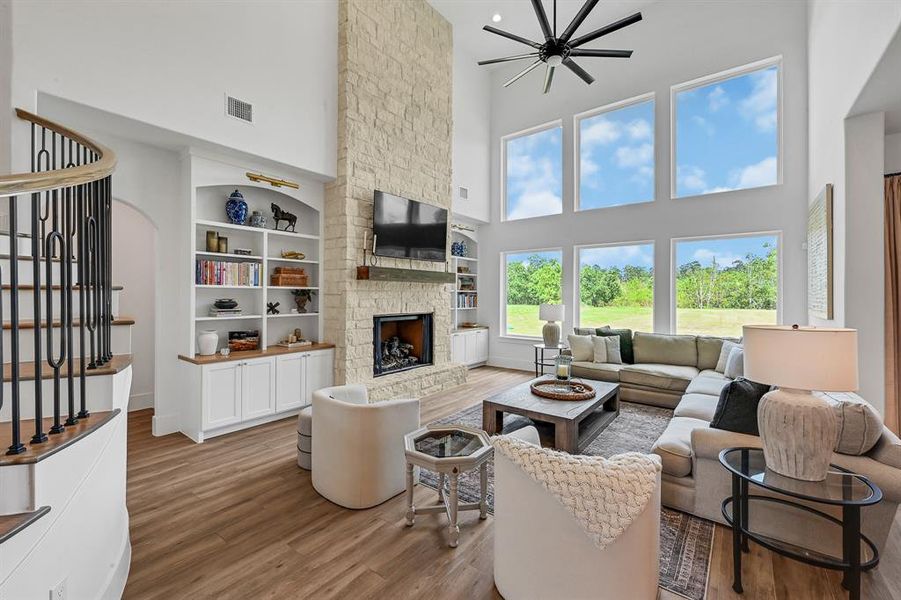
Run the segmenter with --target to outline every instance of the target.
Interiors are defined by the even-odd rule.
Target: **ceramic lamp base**
[[[806,481],[823,481],[826,477],[835,443],[836,425],[832,411],[826,401],[806,391],[776,389],[763,396],[758,407],[758,424],[764,455],[768,469],[785,476]]]
[[[545,324],[542,331],[543,335],[543,342],[546,347],[556,347],[560,344],[561,329],[558,323],[552,321]]]

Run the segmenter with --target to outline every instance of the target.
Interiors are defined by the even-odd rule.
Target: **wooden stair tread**
[[[0,515],[0,544],[8,540],[51,511],[49,506],[43,506],[34,511],[7,515]]]
[[[92,369],[86,369],[85,373],[87,377],[96,376],[102,376],[116,374],[132,364],[132,354],[115,355],[109,362],[98,368]],[[33,360],[26,362],[20,362],[20,370],[19,375],[20,381],[33,381],[35,377],[35,368]],[[53,377],[53,371],[49,366],[46,361],[42,361],[41,379],[49,379]],[[3,382],[10,382],[12,370],[10,363],[4,363],[3,368]],[[60,378],[68,377],[68,362],[60,370]],[[74,359],[76,377],[80,371],[81,359]],[[7,396],[6,401],[11,401]]]
[[[19,290],[33,290],[35,286],[32,284],[19,284]],[[110,290],[116,291],[120,291],[124,289],[122,285],[113,285]],[[2,284],[2,290],[11,290],[12,286],[9,284]],[[79,291],[82,287],[79,285],[75,285],[71,287],[73,291]],[[55,290],[59,290],[63,287],[58,285],[54,285],[50,287]],[[47,289],[47,285],[42,285],[39,287],[43,290]]]
[[[135,325],[135,319],[128,317],[117,317],[112,320],[112,326],[116,326]],[[20,330],[27,329],[34,329],[34,320],[21,320],[19,323]],[[7,321],[3,321],[3,330],[11,330],[11,322]],[[53,328],[57,328],[61,327],[61,322],[55,319],[52,323]],[[73,322],[73,327],[77,327],[81,324],[77,318]],[[40,326],[45,329],[47,328],[47,322],[43,321]]]
[[[7,448],[11,445],[12,435],[11,421],[0,423],[0,455],[0,467],[6,466],[37,463],[92,433],[111,420],[120,413],[120,409],[93,413],[86,419],[80,419],[77,424],[66,427],[62,433],[52,435],[48,434],[48,441],[38,444],[30,444],[30,438],[34,431],[34,420],[22,420],[20,424],[21,440],[26,448],[25,452],[14,455],[5,454]],[[42,418],[44,432],[48,432],[53,423],[53,418]]]

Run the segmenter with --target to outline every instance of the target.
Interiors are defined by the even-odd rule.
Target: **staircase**
[[[125,493],[126,412],[131,381],[131,319],[118,314],[120,287],[112,284],[112,174],[117,160],[111,150],[63,126],[19,109],[17,126],[31,128],[30,173],[0,176],[0,208],[8,211],[8,228],[0,233],[0,362],[4,371],[0,395],[0,540],[0,598],[34,598],[61,597],[59,590],[71,598],[120,597],[131,560]]]

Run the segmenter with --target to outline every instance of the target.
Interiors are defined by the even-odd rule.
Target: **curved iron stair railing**
[[[30,127],[30,154],[31,172],[0,176],[0,201],[8,200],[9,226],[8,307],[0,300],[0,314],[11,331],[9,353],[0,345],[0,363],[9,363],[10,398],[6,399],[0,384],[0,409],[8,399],[11,404],[11,441],[6,453],[14,456],[26,451],[21,429],[22,367],[19,353],[20,313],[20,292],[32,291],[34,350],[33,369],[40,374],[48,366],[52,380],[53,420],[48,433],[43,430],[43,377],[34,377],[34,431],[30,438],[30,444],[46,444],[49,438],[91,416],[86,406],[86,376],[88,371],[103,366],[111,360],[112,289],[111,284],[111,224],[112,194],[111,179],[117,160],[113,151],[81,134],[37,115],[17,108],[16,115]],[[32,244],[30,261],[34,285],[19,285],[19,243],[22,230],[26,230]],[[73,292],[78,292],[78,320],[74,318]],[[59,315],[54,315],[54,291],[59,291]],[[75,343],[83,360],[75,359]],[[58,274],[54,274],[54,263],[59,263]]]

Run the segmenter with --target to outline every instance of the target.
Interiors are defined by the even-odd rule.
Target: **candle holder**
[[[569,384],[571,377],[572,357],[561,353],[555,359],[555,376],[557,383],[557,389],[560,391],[565,391],[569,389]]]

